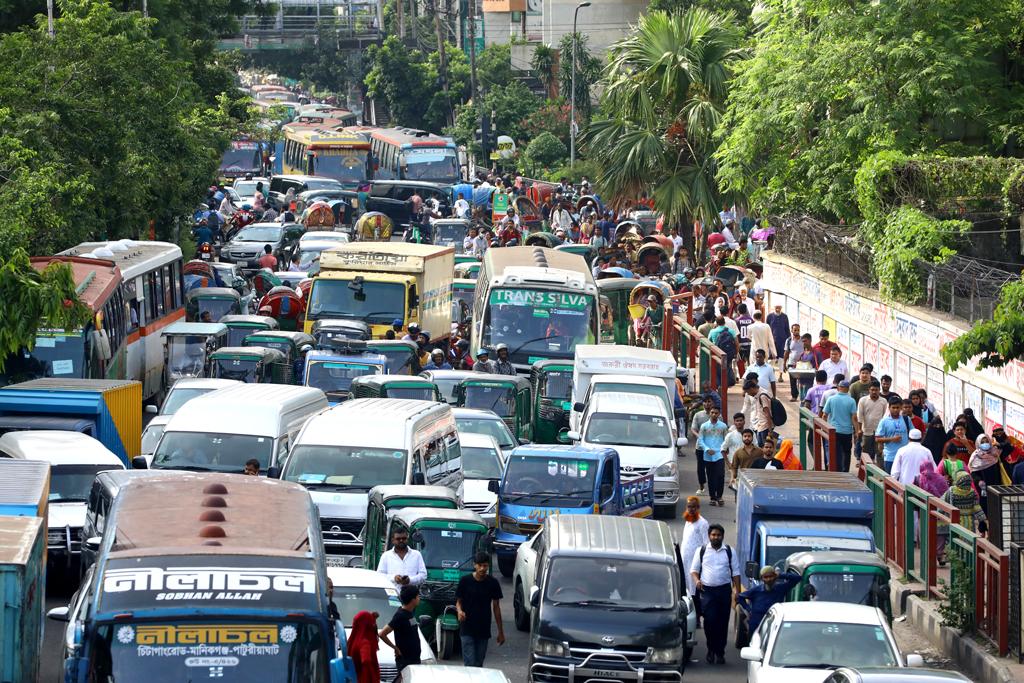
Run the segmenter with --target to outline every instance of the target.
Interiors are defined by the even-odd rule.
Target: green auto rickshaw
[[[286,365],[284,372],[289,384],[301,384],[302,378],[295,376],[294,369],[297,361],[303,354],[303,349],[312,349],[314,345],[312,336],[303,332],[295,331],[269,330],[250,334],[243,340],[242,347],[261,347],[275,349],[283,353],[285,357],[284,361]]]
[[[420,370],[418,347],[415,342],[396,340],[372,340],[367,342],[367,352],[381,354],[387,358],[387,373],[394,375],[416,375]]]
[[[241,295],[234,289],[222,287],[202,287],[188,291],[185,296],[186,321],[191,322],[220,322],[224,316],[241,314]]]
[[[457,264],[454,269],[454,277],[457,279],[466,279],[476,281],[481,269],[481,264],[478,260],[473,262]]]
[[[597,288],[603,300],[606,296],[609,305],[614,339],[612,343],[620,345],[630,345],[631,318],[629,312],[630,296],[636,285],[640,284],[641,280],[630,278],[597,279]],[[602,329],[605,324],[603,311],[602,311]]]
[[[463,379],[455,386],[454,393],[455,405],[460,407],[490,410],[503,419],[517,438],[531,440],[532,427],[531,420],[533,409],[532,392],[530,380],[523,376],[515,375],[504,375],[474,372],[472,376]]]
[[[477,513],[470,510],[415,507],[408,507],[395,512],[389,519],[387,538],[391,538],[395,531],[406,531],[409,535],[409,545],[421,553],[427,572],[427,579],[419,586],[420,602],[415,615],[421,618],[421,626],[441,660],[449,659],[454,653],[459,636],[459,623],[456,613],[456,590],[460,580],[474,571],[474,560],[476,553],[481,551],[490,553],[491,541],[486,523]]]
[[[569,431],[569,418],[572,406],[571,401],[574,365],[571,361],[561,360],[542,360],[534,363],[531,368],[530,379],[534,404],[532,434],[534,442],[540,444],[558,444],[558,434]]]
[[[178,321],[167,326],[161,331],[164,353],[164,388],[169,389],[179,379],[205,377],[209,354],[227,344],[228,329],[223,323],[197,323]]]
[[[276,349],[254,346],[246,347],[224,347],[210,354],[210,377],[236,380],[248,383],[265,383],[288,384],[292,372],[283,353]]]
[[[445,486],[421,485],[378,485],[369,490],[365,526],[363,532],[363,561],[365,567],[375,570],[390,540],[387,534],[388,520],[395,511],[408,507],[427,508],[460,509],[460,501],[457,492]]]
[[[454,257],[454,264],[458,265],[462,263],[480,263],[480,258],[472,254],[456,253]]]
[[[792,554],[786,558],[783,570],[796,572],[801,575],[801,580],[790,591],[786,601],[801,601],[814,600],[868,605],[881,609],[891,623],[893,617],[889,589],[890,571],[884,559],[872,552],[845,551],[807,551]]]
[[[244,338],[257,331],[266,331],[279,329],[278,321],[271,317],[260,315],[243,315],[234,314],[224,316],[221,320],[228,328],[228,346],[242,346]]]
[[[421,400],[443,402],[443,398],[437,386],[425,378],[416,376],[388,375],[366,375],[353,379],[350,388],[350,398],[391,398]]]

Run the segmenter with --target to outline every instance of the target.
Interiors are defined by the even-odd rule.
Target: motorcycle
[[[204,261],[211,262],[214,260],[214,249],[210,242],[204,242],[197,247],[197,258]]]

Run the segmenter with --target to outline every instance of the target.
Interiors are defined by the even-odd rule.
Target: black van
[[[418,194],[424,201],[436,199],[440,205],[442,216],[448,215],[451,202],[451,186],[423,181],[389,180],[374,180],[371,184],[366,210],[384,213],[391,218],[396,227],[406,228],[410,223],[411,196]]]
[[[681,683],[690,639],[687,623],[694,606],[689,598],[683,597],[676,551],[669,527],[664,522],[628,517],[565,514],[548,517],[533,547],[537,553],[536,585],[528,590],[531,608],[529,671],[533,682],[605,680]]]

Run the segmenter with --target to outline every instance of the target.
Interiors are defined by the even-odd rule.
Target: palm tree
[[[742,38],[741,29],[730,12],[720,16],[700,8],[691,8],[681,13],[652,12],[641,18],[638,26],[626,37],[614,45],[603,78],[602,109],[607,117],[591,123],[584,140],[590,158],[596,160],[603,170],[597,180],[603,194],[620,207],[650,189],[656,206],[665,216],[667,225],[678,225],[695,218],[708,224],[717,213],[721,193],[716,181],[715,132],[723,116],[730,66],[742,56],[739,46]]]
[[[558,61],[558,52],[553,48],[543,44],[538,44],[535,48],[531,61],[531,66],[536,76],[544,85],[548,99],[554,99],[557,93],[556,89]]]

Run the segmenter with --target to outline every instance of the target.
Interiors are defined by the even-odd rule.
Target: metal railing
[[[671,344],[672,348],[679,348],[675,353],[681,365],[683,358],[691,372],[697,371],[696,386],[700,392],[707,383],[709,388],[718,392],[721,400],[721,415],[729,415],[728,403],[729,363],[725,353],[697,331],[694,327],[677,316],[673,320],[673,335],[679,345]]]
[[[953,525],[959,525],[960,519],[960,511],[954,506],[934,496],[929,496],[927,500],[927,508],[928,512],[925,524],[927,528],[928,547],[936,550],[929,554],[926,585],[927,589],[927,597],[942,598],[942,593],[938,581],[938,563],[939,555],[938,540],[940,528],[946,533],[941,534],[948,538],[948,528]]]
[[[799,407],[799,455],[802,466],[805,470],[809,469],[820,470],[825,469],[824,461],[826,450],[828,454],[837,454],[836,433],[834,427],[826,420],[814,414],[807,407]],[[838,471],[838,457],[828,457],[827,470],[832,471]]]
[[[904,502],[905,488],[895,479],[888,476],[883,479],[883,516],[884,532],[883,557],[891,564],[895,565],[904,573],[907,565],[906,520],[906,508]]]
[[[276,16],[244,15],[239,20],[238,34],[258,38],[303,34],[311,35],[323,31],[352,36],[376,35],[379,31],[376,13],[361,13],[363,14],[346,15],[324,14],[319,17],[303,15],[299,16]]]

